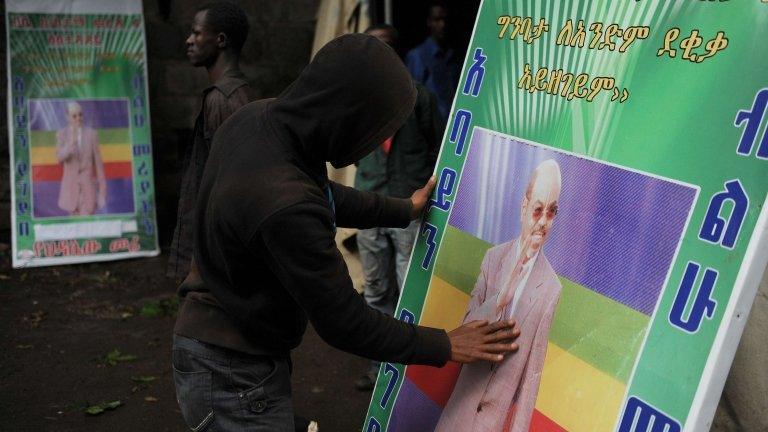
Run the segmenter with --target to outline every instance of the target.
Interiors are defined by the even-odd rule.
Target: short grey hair
[[[74,101],[72,101],[67,104],[67,112],[68,114],[72,114],[74,112],[81,112],[82,114],[82,106],[78,103]]]

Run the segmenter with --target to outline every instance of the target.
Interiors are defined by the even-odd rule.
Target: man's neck
[[[237,56],[233,55],[228,52],[222,52],[211,66],[206,67],[208,74],[210,85],[215,84],[227,72],[231,70],[239,70],[239,64]]]
[[[430,36],[430,37],[436,46],[438,47],[439,51],[446,51],[447,49],[447,44],[445,38],[443,38],[439,39],[431,35]]]

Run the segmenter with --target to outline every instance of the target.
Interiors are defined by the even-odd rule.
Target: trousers
[[[178,404],[185,422],[192,432],[213,432],[239,431],[258,432],[265,431],[294,432],[294,420],[291,396],[291,368],[290,357],[260,356],[243,353],[209,344],[179,335],[174,335],[172,347],[172,366]]]
[[[394,312],[404,281],[411,253],[418,231],[420,222],[416,220],[411,222],[407,228],[375,228],[358,230],[357,239],[364,279],[363,295],[369,306],[391,316]],[[368,373],[373,380],[379,369],[380,363],[373,360]],[[391,278],[391,266],[393,258],[397,285],[393,286]]]

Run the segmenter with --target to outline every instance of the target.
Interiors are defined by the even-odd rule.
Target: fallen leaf
[[[144,399],[145,401],[150,402],[157,402],[158,400],[158,399],[152,396],[146,396]]]
[[[35,328],[39,326],[41,322],[45,320],[47,316],[47,311],[39,310],[27,316],[22,317],[22,321],[29,323],[32,328]]]
[[[131,377],[132,381],[143,384],[147,384],[157,379],[155,376],[139,376],[137,377]]]
[[[17,345],[16,348],[21,349],[29,349],[33,348],[33,345]]]
[[[174,296],[165,298],[155,301],[148,302],[142,306],[139,312],[139,315],[152,318],[167,316],[175,316],[178,309],[178,297]]]
[[[104,357],[104,361],[109,365],[114,366],[121,362],[126,362],[136,360],[138,357],[135,355],[129,354],[125,354],[121,353],[118,349],[115,349],[110,352]]]
[[[113,410],[118,407],[122,405],[122,403],[119,399],[115,401],[107,402],[91,406],[88,407],[84,410],[86,414],[91,415],[98,415],[108,410]]]

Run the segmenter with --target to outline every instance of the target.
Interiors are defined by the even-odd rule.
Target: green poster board
[[[768,46],[768,3],[760,0],[717,1],[691,0],[566,0],[555,2],[485,0],[481,3],[436,170],[438,184],[414,251],[396,314],[399,319],[449,330],[474,319],[516,318],[521,331],[519,351],[499,364],[448,365],[440,368],[382,363],[363,431],[481,430],[486,431],[697,431],[708,430],[768,256]]]
[[[11,159],[13,267],[53,265],[155,255],[159,253],[156,228],[144,27],[141,0],[109,2],[91,0],[63,1],[32,1],[10,0],[6,2],[9,143]]]

